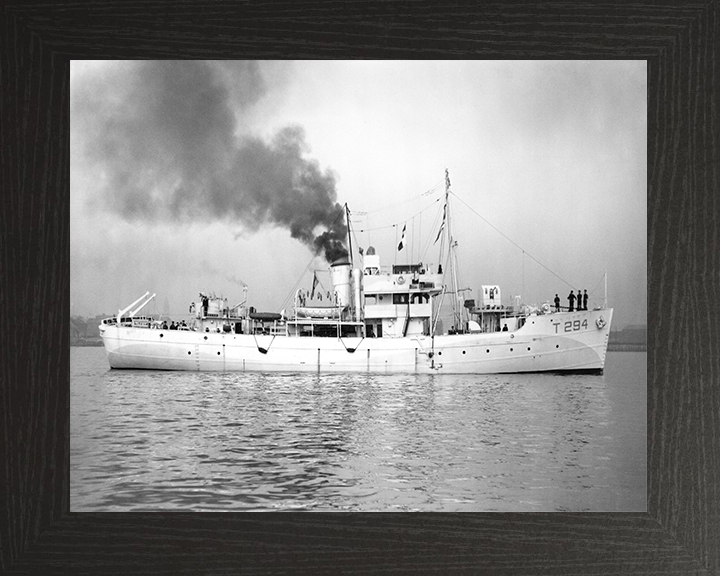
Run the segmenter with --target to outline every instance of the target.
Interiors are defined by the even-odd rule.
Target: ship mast
[[[449,202],[450,186],[449,172],[446,168],[445,173],[445,230],[448,243],[448,265],[450,269],[451,290],[449,291],[453,294],[452,303],[453,320],[455,330],[459,332],[464,332],[464,324],[462,316],[462,312],[463,308],[461,304],[462,296],[458,279],[458,267],[456,250],[457,242],[452,236],[451,221],[451,210]]]
[[[347,235],[349,250],[348,249],[350,263],[352,268],[354,261],[353,256],[351,236],[350,221],[350,214],[348,206],[346,202],[344,206],[345,210],[347,229]]]

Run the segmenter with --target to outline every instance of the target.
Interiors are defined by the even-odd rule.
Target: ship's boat
[[[341,318],[343,310],[343,308],[335,306],[329,306],[325,307],[321,306],[297,306],[295,310],[298,317],[307,318],[323,318],[327,319],[332,318]]]
[[[99,328],[111,368],[208,371],[436,373],[603,372],[613,311],[604,304],[588,309],[556,311],[547,304],[529,306],[503,300],[499,285],[482,285],[479,300],[467,299],[456,305],[462,292],[452,282],[454,275],[419,263],[383,267],[374,247],[367,248],[356,267],[351,256],[332,263],[328,271],[332,288],[326,293],[329,305],[308,305],[307,298],[316,290],[296,290],[291,308],[280,312],[259,312],[243,303],[230,308],[224,298],[200,292],[201,304],[190,306],[195,317],[182,329],[171,330],[149,317],[137,315],[155,296],[147,293],[115,316],[104,320]],[[443,216],[438,232],[448,250],[448,262],[453,265],[455,243],[450,240],[449,178],[446,174]],[[453,323],[447,330],[440,328],[440,311],[446,295],[452,293]]]

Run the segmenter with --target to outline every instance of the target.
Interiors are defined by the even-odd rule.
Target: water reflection
[[[447,510],[601,510],[646,499],[627,479],[639,477],[636,470],[617,470],[617,459],[629,432],[617,423],[626,416],[608,391],[617,383],[606,376],[509,375],[505,376],[416,376],[211,374],[111,371],[88,354],[72,361],[71,510]],[[624,466],[634,466],[631,458],[620,458]]]

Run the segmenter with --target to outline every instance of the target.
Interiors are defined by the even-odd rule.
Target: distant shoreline
[[[102,340],[79,340],[77,341],[72,341],[70,345],[73,347],[102,347],[103,343]]]
[[[629,344],[609,343],[607,350],[614,352],[634,352],[638,351],[647,352],[647,344]]]

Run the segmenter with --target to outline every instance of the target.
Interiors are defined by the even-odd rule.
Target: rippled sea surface
[[[228,374],[109,370],[103,348],[71,348],[71,511],[142,511],[165,510],[204,511],[646,511],[646,353],[609,353],[604,375],[481,375],[475,376]]]

